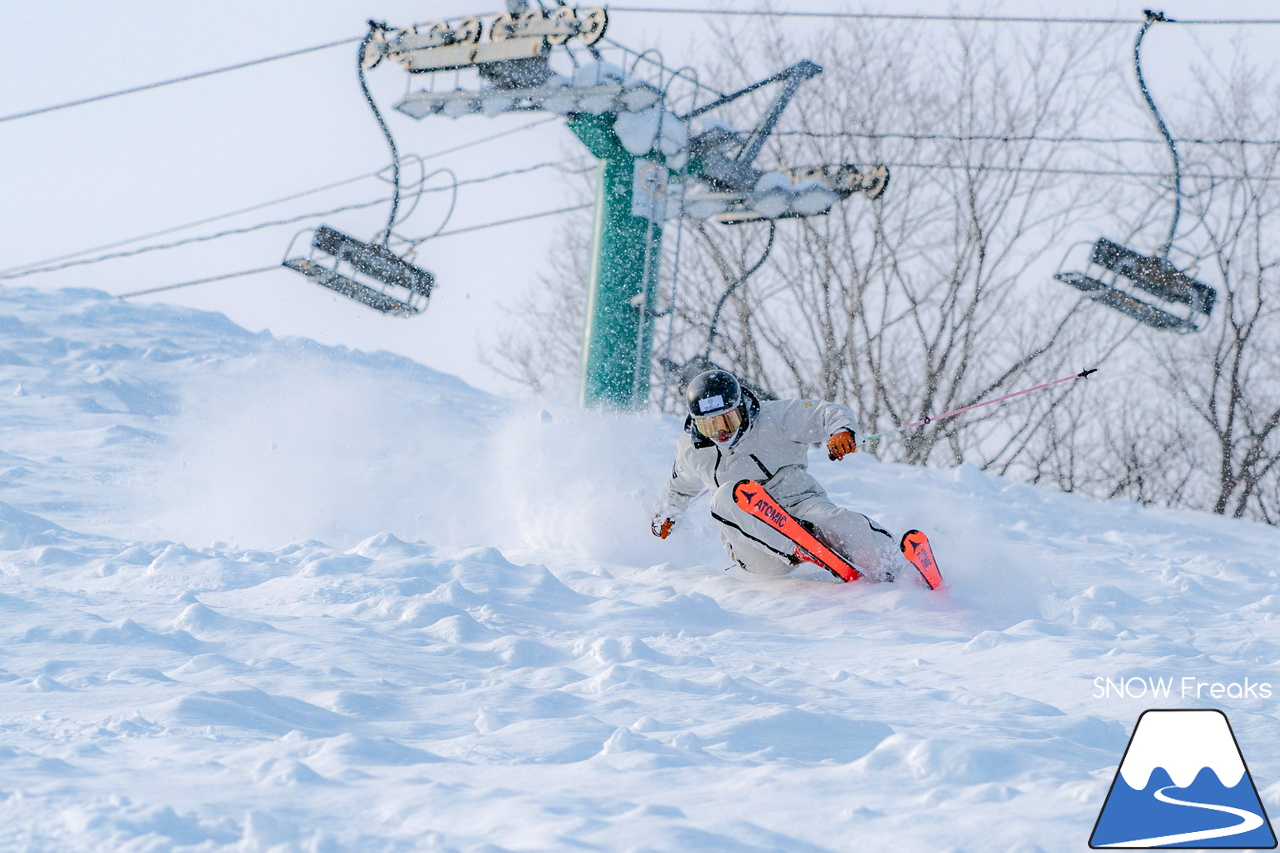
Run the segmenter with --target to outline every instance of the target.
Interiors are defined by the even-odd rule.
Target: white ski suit
[[[678,444],[676,458],[657,518],[678,521],[690,503],[704,488],[712,492],[710,511],[719,525],[723,545],[731,558],[746,571],[773,576],[789,574],[796,566],[794,544],[773,527],[739,508],[733,500],[733,487],[742,480],[757,480],[782,507],[799,520],[811,524],[817,537],[845,557],[873,581],[891,580],[905,571],[914,571],[891,534],[873,523],[864,515],[836,506],[806,468],[809,445],[826,442],[832,434],[847,429],[857,434],[852,412],[843,405],[817,400],[758,401],[747,393],[749,411],[746,425],[731,446],[719,446],[697,431],[690,418]]]

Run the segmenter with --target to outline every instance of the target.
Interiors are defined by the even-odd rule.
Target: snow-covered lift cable
[[[1007,134],[960,134],[847,131],[775,130],[772,135],[781,137],[792,136],[817,139],[844,139],[927,141],[988,142],[1022,143],[1029,142],[1115,144],[1123,143],[1144,144],[1168,144],[1162,139],[1134,137],[1054,136]],[[1280,139],[1268,138],[1221,137],[1217,138],[1174,137],[1177,142],[1202,145],[1248,145],[1271,146],[1280,145]]]
[[[0,123],[21,119],[118,97],[198,79],[310,53],[360,41],[360,36],[337,41],[211,70],[192,74],[72,101],[35,109],[0,117]]]
[[[893,169],[918,169],[969,172],[976,169],[987,172],[1017,174],[1058,175],[1064,176],[1073,175],[1124,178],[1135,177],[1168,178],[1168,172],[1153,172],[1130,170],[1118,170],[1016,166],[983,165],[979,167],[958,163],[930,163],[886,160],[882,164]],[[1224,177],[1220,174],[1199,173],[1190,175],[1190,177],[1208,181]],[[1267,183],[1280,181],[1278,177],[1249,177],[1252,182]]]
[[[472,226],[467,226],[439,233],[436,237],[441,238],[496,227],[567,213],[594,208],[595,202],[581,204],[550,210]]]
[[[1097,368],[1091,368],[1079,373],[1064,377],[1029,388],[1007,394],[994,399],[977,403],[947,412],[935,417],[926,417],[922,420],[911,423],[862,438],[863,444],[892,434],[917,427],[924,426],[982,407],[996,404],[1020,396],[1048,388],[1052,386],[1078,379],[1086,378],[1090,375],[1097,372]]]
[[[1127,26],[1133,23],[1133,18],[1083,18],[949,14],[869,13],[798,10],[747,10],[743,9],[609,6],[610,13],[646,13],[667,15],[680,14],[716,16],[793,18],[908,21],[913,22],[967,22],[1009,24],[1050,24]],[[1280,19],[1179,19],[1177,23],[1188,25],[1269,25],[1280,24]]]
[[[379,176],[386,170],[382,169],[228,212],[122,240],[83,249],[6,269],[0,270],[0,280],[12,274],[92,253],[116,248],[140,241],[170,234],[252,212]],[[524,125],[423,155],[409,155],[423,162],[506,137],[560,119],[554,115]],[[474,182],[507,176],[518,172],[503,172],[485,179],[473,179],[458,181],[459,186]]]
[[[594,202],[579,205],[539,212],[472,226],[467,226],[434,234],[433,239],[442,238],[561,214],[583,210],[594,207]],[[124,299],[234,278],[281,269],[278,264],[272,266],[226,274],[212,277],[117,295],[117,298]],[[385,198],[372,203],[359,206],[364,207],[385,203]]]
[[[195,280],[136,291],[116,295],[116,299],[126,299],[208,283],[242,277],[272,271],[279,269],[278,263],[271,266],[225,274]]]
[[[341,206],[327,211],[307,213],[284,219],[269,221],[234,229],[230,229],[210,234],[190,237],[168,243],[145,246],[130,250],[64,262],[54,265],[22,268],[13,272],[0,272],[0,281],[20,278],[80,266],[91,265],[105,261],[176,248],[194,243],[205,242],[226,237],[333,215],[337,213],[377,206],[388,202],[387,196],[368,201]],[[549,167],[559,167],[563,161],[552,161],[524,168],[514,169],[479,178],[459,180],[452,186],[423,189],[423,193],[452,191],[459,187],[493,180]]]
[[[16,279],[75,267],[92,265],[107,261],[136,256],[153,252],[168,250],[191,244],[215,240],[230,236],[250,233],[267,228],[281,226],[338,213],[378,206],[386,203],[389,199],[385,197],[370,201],[346,205],[322,212],[313,212],[238,228],[228,229],[215,233],[194,236],[167,243],[148,245],[139,248],[69,261],[53,265],[24,269],[18,272],[0,275],[0,281]]]

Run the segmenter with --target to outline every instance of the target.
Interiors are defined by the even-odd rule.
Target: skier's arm
[[[852,411],[844,405],[820,400],[794,400],[788,402],[782,419],[787,435],[798,443],[815,444],[828,443],[832,437],[846,430],[854,440],[857,430]]]
[[[655,536],[664,539],[669,535],[673,526],[684,514],[688,505],[702,490],[702,483],[687,473],[681,463],[681,454],[678,453],[660,503],[659,509],[651,523],[651,529]]]

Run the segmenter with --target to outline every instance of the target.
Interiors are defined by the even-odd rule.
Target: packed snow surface
[[[98,292],[6,290],[0,303],[0,850],[615,851],[1083,851],[1139,713],[1149,707],[1219,707],[1226,712],[1267,807],[1280,811],[1278,531],[1217,517],[1101,502],[1008,482],[973,469],[925,470],[880,463],[864,454],[812,466],[835,498],[898,532],[917,525],[930,533],[949,585],[936,593],[908,584],[839,584],[815,572],[771,581],[728,568],[702,500],[667,542],[649,535],[649,516],[667,472],[680,423],[660,415],[609,415],[502,401],[408,360],[247,333],[219,315],[120,302]],[[1174,686],[1166,698],[1145,690],[1160,678]]]

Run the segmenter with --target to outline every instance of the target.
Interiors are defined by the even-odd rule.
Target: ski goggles
[[[695,425],[701,434],[708,437],[712,437],[722,433],[735,433],[742,424],[742,412],[736,408],[717,415],[704,418],[695,418]]]

